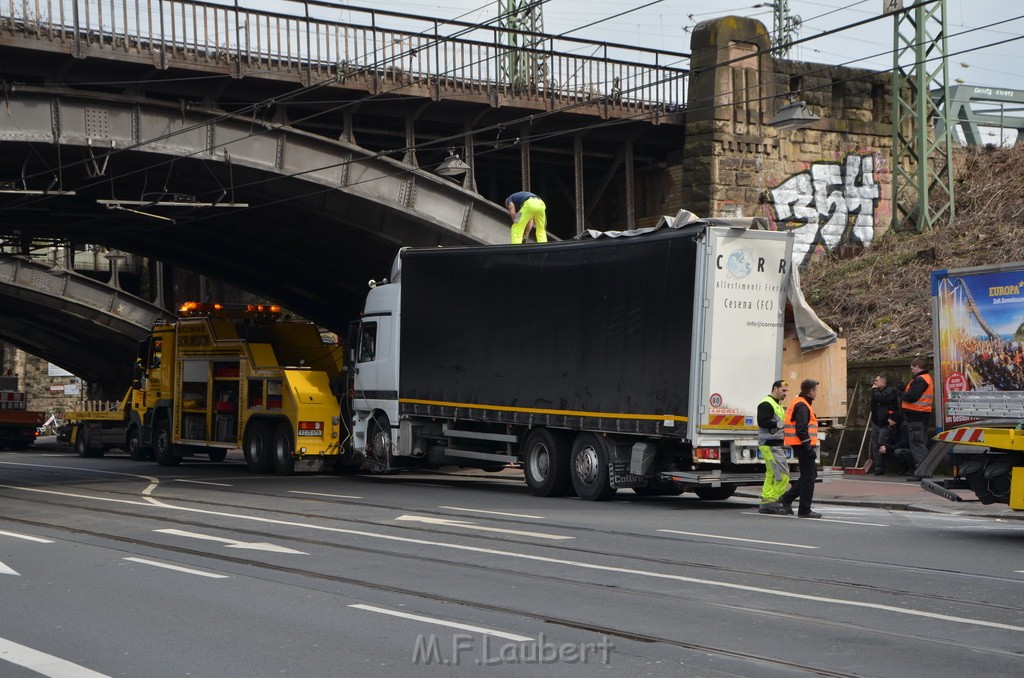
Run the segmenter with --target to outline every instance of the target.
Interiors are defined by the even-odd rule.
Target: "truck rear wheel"
[[[169,420],[165,418],[158,420],[154,428],[153,439],[153,456],[158,465],[166,467],[179,466],[181,459],[173,454],[174,447],[171,434]]]
[[[294,456],[295,448],[292,437],[290,425],[286,422],[280,422],[277,426],[273,435],[272,443],[274,471],[279,475],[285,476],[290,475],[294,472],[295,460]]]
[[[732,485],[723,485],[719,487],[699,487],[694,489],[694,493],[702,500],[724,500],[729,498],[735,494],[738,486]]]
[[[533,495],[544,497],[559,497],[567,494],[572,483],[569,466],[570,446],[568,439],[563,433],[545,428],[535,428],[528,435],[524,444],[523,465],[526,482]]]
[[[87,434],[84,427],[78,427],[75,437],[75,451],[78,456],[84,458],[89,456],[89,453],[87,445]]]
[[[570,467],[573,487],[580,498],[591,501],[599,501],[606,500],[615,494],[616,490],[610,486],[608,467],[608,454],[604,439],[592,433],[582,433],[575,439],[570,457]]]
[[[80,425],[76,436],[75,451],[78,456],[83,458],[98,457],[102,457],[104,453],[103,449],[97,450],[90,449],[88,442],[88,429]]]
[[[211,462],[223,462],[226,458],[227,454],[227,450],[221,449],[211,449],[208,453]]]
[[[252,422],[246,429],[243,443],[244,447],[244,456],[251,472],[256,473],[265,473],[270,471],[273,467],[271,432],[269,424],[262,422]]]
[[[134,461],[143,461],[152,457],[152,449],[142,448],[140,432],[137,427],[133,427],[128,433],[127,446],[130,459]]]

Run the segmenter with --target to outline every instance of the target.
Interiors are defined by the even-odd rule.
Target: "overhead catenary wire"
[[[372,156],[311,169],[287,175],[278,175],[239,186],[240,189],[283,179],[292,178],[306,174],[384,156],[383,152]],[[301,194],[262,203],[238,210],[243,211],[263,208],[316,196],[337,190],[337,187],[322,187],[305,192]],[[604,121],[588,126],[584,129],[590,130],[624,124],[649,115],[644,113],[628,118]],[[177,224],[182,226],[215,218],[219,216],[209,212],[205,214],[198,213],[178,219]],[[533,135],[524,138],[520,141],[536,142],[566,134],[570,132],[557,131],[546,134]],[[443,145],[463,135],[457,135],[446,139],[435,140],[425,143]],[[422,168],[402,168],[391,177],[417,171]],[[770,101],[777,97],[769,96],[746,100],[742,103],[751,103],[757,101]],[[846,83],[875,75],[874,72],[842,80]],[[166,227],[155,225],[144,229],[143,232],[153,232]],[[834,68],[830,64],[822,67],[822,71]],[[498,149],[493,149],[489,151],[483,151],[478,155],[484,155]],[[820,89],[825,86],[808,88],[804,91]],[[934,57],[924,61],[933,61],[942,57]],[[356,182],[348,186],[358,185],[364,182]],[[1024,35],[1013,39],[1024,40]],[[713,110],[713,107],[706,107],[702,110]],[[832,80],[827,85],[832,87]],[[364,181],[372,181],[375,179],[368,179]]]
[[[413,147],[390,149],[383,151],[368,157],[359,159],[363,161],[377,157],[385,156],[418,149],[433,144],[446,144],[451,141],[460,139],[464,137],[463,133],[450,137],[420,144]],[[513,126],[519,122],[523,121],[505,121],[505,122],[496,124],[489,129],[493,129],[496,127],[504,127]],[[276,176],[262,181],[274,181],[281,178],[288,178],[292,176],[300,176],[302,173],[297,174]],[[546,115],[555,113],[569,109],[573,107],[573,104],[559,109],[541,115]],[[482,131],[488,131],[486,128],[482,130],[474,130],[474,133],[478,133]],[[583,105],[593,102],[587,101],[575,105]],[[633,118],[643,117],[648,114],[641,114]],[[528,116],[523,120],[533,118],[536,116]],[[338,165],[331,165],[324,168],[323,169],[336,166]],[[307,170],[303,173],[306,173],[317,170]],[[1001,22],[996,22],[996,24],[1001,23],[1005,23],[1005,21]],[[203,149],[204,150],[198,152],[204,152],[208,149]],[[208,120],[204,125],[209,123]],[[864,57],[868,59],[872,57]],[[322,114],[316,114],[321,116]],[[313,115],[308,117],[314,117]]]
[[[255,113],[261,108],[271,105],[286,103],[302,94],[333,84],[334,79],[327,79],[298,89],[285,95],[270,98],[245,106],[241,110],[223,114],[193,125],[102,153],[95,157],[95,161],[103,161],[114,155],[127,152],[152,143],[200,129],[222,120],[240,118],[247,112]],[[360,104],[402,88],[402,85],[397,85],[392,89],[369,95],[347,102],[343,105],[315,113],[291,122],[299,123],[353,106]],[[409,49],[358,69],[356,73],[378,69],[395,60],[401,59],[408,55]],[[437,42],[442,42],[501,19],[501,15],[482,24],[465,25],[464,29],[453,34],[436,38]],[[52,198],[52,195],[18,202],[12,207],[23,207]],[[258,134],[266,133],[271,130],[264,129],[226,143],[213,146],[215,148],[237,142]],[[61,168],[65,169],[93,162],[93,158],[68,163]],[[52,175],[53,169],[22,177],[22,180]],[[122,174],[122,178],[145,170],[149,167]],[[79,185],[79,188],[87,188],[104,182],[99,181],[92,184]],[[394,149],[381,154],[401,153],[404,149]],[[210,148],[205,148],[185,157],[207,152]],[[540,5],[550,0],[537,0],[532,5]],[[156,163],[150,167],[159,167],[164,163]],[[510,32],[522,33],[509,29]],[[8,208],[0,208],[1,212]],[[682,58],[688,55],[680,54]]]
[[[198,129],[220,120],[241,117],[248,112],[255,113],[266,106],[286,104],[300,95],[310,91],[334,83],[331,78],[299,89],[282,96],[270,98],[244,106],[241,110],[232,112],[177,130],[130,145],[110,150],[96,157],[70,163],[57,169],[62,169],[96,161],[106,161],[110,156],[136,149],[140,146],[158,141]],[[339,110],[347,106],[354,106],[401,88],[401,84],[390,90],[368,95],[356,100],[348,101],[345,105],[319,112],[293,122],[298,123]],[[436,37],[436,41],[441,42],[478,29],[502,18],[500,16],[483,23],[471,24],[461,24],[452,20],[440,20],[444,23],[451,23],[462,26],[464,30],[449,35]],[[390,62],[404,58],[411,51],[415,51],[415,47],[405,52],[394,54],[383,60],[372,63],[357,70],[356,73],[380,68]],[[26,199],[14,205],[14,207],[22,207],[48,199],[53,196],[44,196],[39,199]],[[48,167],[46,171],[22,177],[22,180],[53,175],[54,169]],[[502,28],[503,32],[525,33],[525,32]],[[149,168],[142,169],[120,175],[129,176],[139,171],[145,171]],[[269,131],[264,129],[246,136],[244,138]],[[533,5],[541,5],[549,0],[537,0]],[[635,49],[635,46],[617,45],[622,48]],[[205,152],[210,149],[204,149],[186,157]],[[243,139],[236,139],[231,142],[236,143]],[[547,35],[546,39],[558,37]],[[85,188],[95,184],[79,186]],[[602,43],[610,47],[611,43]],[[681,58],[687,54],[679,54]]]
[[[366,157],[354,160],[353,162],[359,162],[395,154],[411,150],[420,150],[435,145],[446,145],[452,141],[457,141],[464,138],[465,134],[457,134],[450,137],[443,138],[430,141],[410,147],[392,149],[388,149]],[[497,128],[508,127],[527,122],[532,119],[542,117],[564,111],[580,105],[585,105],[593,102],[593,99],[569,105],[562,108],[536,115],[526,116],[517,120],[498,123],[487,128],[483,128],[471,131],[474,135],[483,132],[493,130]],[[318,170],[312,169],[301,172],[287,175],[279,175],[241,186],[236,186],[232,188],[239,188],[281,179],[286,179]],[[621,124],[646,117],[650,113],[641,113],[634,116],[616,121],[610,121],[589,126],[584,129],[591,129],[612,124]],[[541,138],[548,138],[568,133],[566,132],[555,132],[543,137],[527,136],[522,140],[535,140]],[[970,30],[981,30],[989,27],[1014,20],[1021,17],[1014,17],[1014,18],[992,23],[986,26],[976,28]],[[986,48],[988,45],[981,46],[962,51],[962,53]],[[345,163],[337,163],[318,169],[327,169],[332,167],[336,167]],[[870,56],[852,60],[847,63],[851,63],[868,58],[873,58]],[[822,36],[807,37],[805,40],[815,39]],[[774,48],[769,48],[760,52],[770,52]],[[749,99],[744,102],[752,102],[758,99]],[[688,110],[694,111],[701,110],[692,108]],[[351,105],[356,102],[350,102],[345,105]],[[296,196],[292,199],[297,199],[303,196]],[[767,99],[772,97],[761,97],[761,99]],[[750,55],[746,55],[742,58],[749,58]],[[204,149],[199,152],[205,152],[209,149]],[[833,33],[840,28],[828,32]],[[333,188],[323,189],[324,190],[334,190]],[[829,68],[832,66],[823,66],[823,68]],[[202,124],[209,124],[209,120]],[[927,4],[927,2],[917,3],[920,4]],[[363,100],[370,98],[366,96]],[[882,17],[876,17],[874,20]],[[745,103],[743,102],[734,102],[737,103]]]

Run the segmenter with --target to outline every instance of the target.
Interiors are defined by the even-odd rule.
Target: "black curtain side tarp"
[[[406,250],[402,254],[400,398],[448,403],[613,415],[661,415],[686,416],[690,370],[695,264],[699,228],[657,233],[646,237],[527,245]]]

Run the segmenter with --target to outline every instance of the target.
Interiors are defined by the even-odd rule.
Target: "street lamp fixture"
[[[457,176],[466,172],[470,169],[469,165],[460,159],[458,155],[450,151],[450,155],[442,161],[435,171],[440,176],[450,177]]]
[[[807,106],[806,101],[798,100],[790,103],[780,108],[776,114],[768,123],[768,125],[782,129],[794,130],[807,128],[820,119],[820,117],[811,111]]]

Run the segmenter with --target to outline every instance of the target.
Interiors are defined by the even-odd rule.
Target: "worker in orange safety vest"
[[[811,507],[817,475],[817,452],[819,443],[817,418],[811,405],[817,394],[819,382],[813,379],[806,379],[801,382],[800,393],[793,401],[787,410],[784,425],[784,444],[790,446],[799,464],[799,477],[781,498],[783,508],[787,514],[792,514],[792,502],[799,498],[798,517],[809,518],[821,518],[821,514],[813,511]]]

